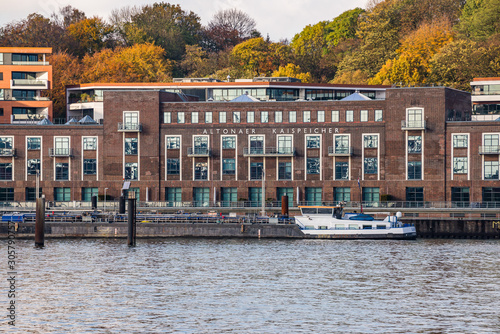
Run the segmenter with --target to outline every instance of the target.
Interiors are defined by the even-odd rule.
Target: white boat
[[[296,223],[305,235],[319,238],[346,239],[416,239],[416,231],[415,226],[404,223],[399,220],[401,213],[399,212],[394,216],[388,216],[383,220],[376,220],[371,216],[361,213],[343,213],[343,206],[299,206],[302,216],[295,216]]]

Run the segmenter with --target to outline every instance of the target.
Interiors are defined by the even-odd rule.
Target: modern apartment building
[[[472,118],[475,120],[500,120],[500,77],[492,77],[488,78],[476,78],[471,82],[473,111]]]
[[[47,60],[47,56],[52,53],[52,48],[10,47],[0,47],[0,124],[28,124],[37,122],[45,118],[52,119],[52,104],[46,92],[51,89],[52,81],[52,67]]]

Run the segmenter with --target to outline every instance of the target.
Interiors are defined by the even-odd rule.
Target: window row
[[[216,113],[217,120],[214,120],[214,112],[173,112],[169,111],[163,113],[163,122],[166,124],[174,123],[181,124],[188,123],[186,115],[191,115],[190,124],[207,123],[218,123],[222,124],[227,123],[268,123],[272,122],[277,123],[293,123],[300,122],[304,123],[315,122],[320,123],[327,122],[326,115],[326,111],[319,110],[317,111],[304,111],[300,112],[294,111],[275,111],[271,112],[267,111],[248,111],[245,113],[238,111],[229,112],[225,111],[220,111]],[[335,110],[330,112],[331,116],[329,122],[333,123],[341,121],[341,114],[343,114],[343,118],[345,122],[355,122],[355,110],[349,110],[343,111]],[[359,110],[359,122],[368,122],[370,118],[369,114],[373,113],[373,120],[376,122],[383,122],[383,110],[377,110],[371,111],[369,110]],[[246,115],[246,119],[241,117]]]

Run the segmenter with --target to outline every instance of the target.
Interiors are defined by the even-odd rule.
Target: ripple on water
[[[500,327],[499,315],[500,303],[500,242],[491,240],[350,241],[310,240],[168,239],[138,240],[136,249],[127,247],[124,240],[48,240],[44,249],[35,249],[30,241],[17,241],[18,266],[18,316],[16,329],[24,333],[105,333],[128,332],[161,333],[168,332],[191,333],[346,333],[496,333]],[[5,249],[6,241],[0,241],[0,245]]]

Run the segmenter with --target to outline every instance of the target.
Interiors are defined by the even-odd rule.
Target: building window
[[[180,159],[167,159],[167,175],[180,175]]]
[[[412,128],[419,128],[423,126],[423,109],[417,108],[419,109],[408,109],[407,114],[407,123],[408,121],[407,127]]]
[[[309,111],[303,111],[303,122],[311,122],[311,112]]]
[[[468,158],[466,157],[454,157],[453,160],[453,173],[456,174],[467,174],[468,172]]]
[[[223,175],[235,175],[235,159],[223,159],[223,163],[222,170]]]
[[[177,112],[177,123],[181,124],[185,123],[185,113],[183,112]]]
[[[41,138],[35,137],[28,137],[27,140],[27,149],[30,150],[40,150],[41,146]]]
[[[332,122],[339,122],[340,119],[339,114],[340,114],[338,110],[335,110],[331,112],[332,116]]]
[[[320,110],[318,111],[317,112],[317,122],[325,122],[325,111]]]
[[[4,116],[4,108],[0,108],[0,116]],[[0,90],[0,100],[3,100],[3,90]]]
[[[379,188],[377,187],[363,187],[362,190],[362,201],[365,202],[379,202],[380,199],[379,194]]]
[[[377,174],[378,172],[378,167],[377,158],[370,157],[372,158],[364,158],[364,173],[367,174]]]
[[[375,110],[375,122],[382,122],[383,120],[383,110]]]
[[[205,112],[205,123],[212,123],[213,121],[212,116],[212,112]]]
[[[139,117],[138,112],[125,112],[123,113],[124,121],[124,128],[127,129],[136,129],[139,122],[138,123],[138,119]]]
[[[196,207],[204,207],[209,206],[209,190],[211,190],[207,187],[196,187],[194,188],[193,189],[193,205]]]
[[[164,123],[166,124],[171,123],[171,112],[164,112]]]
[[[470,196],[470,191],[469,187],[452,187],[451,190],[451,200],[454,204],[455,206],[460,207],[467,207],[469,206]]]
[[[296,116],[296,111],[289,111],[289,123],[295,123],[297,121]]]
[[[364,147],[367,148],[377,148],[378,146],[378,135],[364,135]]]
[[[235,111],[234,113],[233,111],[233,123],[240,123],[241,121],[241,113],[239,111]]]
[[[305,189],[305,193],[306,205],[321,205],[322,203],[322,188],[320,187],[306,187]]]
[[[13,138],[11,137],[0,137],[0,155],[10,154],[12,152],[13,144]]]
[[[278,153],[283,154],[290,154],[293,152],[292,143],[292,136],[278,136]]]
[[[173,207],[182,206],[182,192],[180,187],[166,187],[165,190],[165,199],[167,203],[167,207]]]
[[[96,159],[84,159],[83,164],[83,171],[84,175],[95,175],[97,174],[96,163]]]
[[[27,175],[35,175],[38,173],[36,172],[41,170],[40,165],[40,159],[28,159],[27,162]]]
[[[97,138],[93,137],[83,137],[83,150],[97,150]]]
[[[222,203],[221,203],[223,207],[230,207],[236,205],[237,199],[237,188],[235,187],[224,187],[222,188],[221,189],[221,197]]]
[[[12,180],[12,163],[0,163],[0,180]]]
[[[25,200],[28,201],[35,201],[36,199],[36,188],[32,187],[26,187],[25,190]],[[41,197],[42,195],[42,189],[43,188],[39,187],[39,196],[37,197]]]
[[[346,187],[335,187],[334,190],[334,200],[337,202],[350,202],[351,200],[350,188]]]
[[[125,138],[125,155],[137,155],[138,153],[138,142],[137,138]]]
[[[292,163],[290,162],[279,162],[278,167],[278,179],[281,180],[291,180],[292,178]]]
[[[347,110],[346,113],[346,122],[353,122],[354,120],[353,114],[354,114],[353,110]]]
[[[453,147],[456,148],[467,148],[468,146],[468,135],[453,135]]]
[[[281,111],[276,111],[275,114],[275,123],[282,123],[283,121],[283,112]]]
[[[320,140],[320,136],[307,136],[306,139],[306,147],[309,148],[320,148],[321,141]]]
[[[71,188],[67,187],[58,187],[54,188],[54,200],[57,201],[70,201],[71,199]]]
[[[409,161],[408,164],[408,180],[421,180],[422,178],[422,174],[421,161]]]
[[[56,155],[69,155],[69,137],[56,137],[54,140],[55,146],[55,150],[54,150]]]
[[[82,189],[82,201],[87,202],[91,202],[93,196],[98,196],[98,188],[96,187],[85,187],[83,188]]]
[[[320,158],[307,158],[307,174],[320,174]]]
[[[250,206],[253,207],[257,207],[261,206],[262,202],[262,188],[260,187],[249,187],[249,196]]]
[[[261,111],[260,116],[261,114],[261,123],[268,123],[269,121],[269,112],[267,111]]]
[[[255,162],[250,164],[250,179],[253,180],[262,180],[263,176],[263,163],[259,162]]]
[[[408,136],[408,153],[421,153],[422,151],[422,136]]]
[[[197,112],[191,112],[191,122],[192,124],[196,124],[199,123],[199,113]]]
[[[56,163],[55,168],[56,168],[55,179],[56,180],[60,181],[69,180],[69,164],[67,163]]]
[[[347,162],[336,162],[335,165],[335,179],[338,180],[348,180],[349,178],[349,163]]]
[[[248,111],[247,114],[247,123],[254,123],[255,121],[255,113],[252,111]]]
[[[226,112],[222,111],[220,111],[219,114],[219,123],[226,123],[227,119],[227,117]]]
[[[289,187],[278,187],[277,190],[277,200],[279,204],[280,205],[281,205],[283,196],[287,196],[288,198],[288,206],[291,207],[293,206],[293,188]]]
[[[166,146],[167,144],[167,149],[180,149],[180,137],[168,136],[167,139]]]
[[[232,136],[226,136],[222,137],[222,148],[225,149],[235,149],[236,147],[236,137]]]
[[[488,203],[495,203],[492,207],[499,207],[500,203],[500,188],[498,187],[483,187],[482,190],[482,201]]]
[[[127,198],[132,198],[129,196],[133,196],[139,203],[140,197],[140,188],[135,187],[131,187],[128,191],[125,191],[124,197]],[[131,195],[132,194],[134,195]]]
[[[498,147],[499,145],[499,135],[497,134],[485,134],[484,137],[484,146],[489,147]]]
[[[406,201],[409,202],[408,205],[410,207],[418,207],[423,205],[424,198],[423,189],[422,187],[407,187],[406,190]]]
[[[206,136],[194,136],[194,149],[193,153],[196,154],[206,154],[208,151],[208,137]]]
[[[250,154],[263,154],[264,150],[264,136],[251,136],[249,137],[250,143]]]
[[[338,154],[348,154],[349,152],[349,136],[345,135],[338,135],[340,136],[335,136],[335,153]]]
[[[197,162],[195,165],[195,171],[194,177],[195,175],[195,180],[208,180],[208,163],[206,162]]]
[[[125,163],[125,179],[128,180],[138,180],[138,163]]]
[[[484,164],[484,179],[487,180],[498,180],[499,178],[499,162],[497,161],[485,161]]]
[[[363,122],[367,122],[368,120],[368,110],[361,110],[360,113],[360,121]]]
[[[0,188],[0,202],[13,201],[14,201],[14,188]]]

